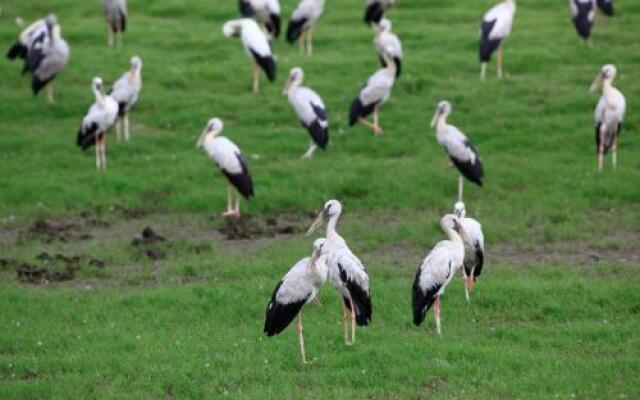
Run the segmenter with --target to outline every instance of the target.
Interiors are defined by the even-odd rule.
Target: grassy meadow
[[[21,64],[2,59],[0,67],[0,399],[222,398],[245,399],[473,399],[480,398],[561,399],[640,398],[640,147],[638,106],[640,102],[640,2],[619,1],[613,19],[599,15],[589,48],[577,37],[564,0],[519,0],[514,30],[504,47],[505,80],[496,80],[494,63],[481,83],[476,49],[480,17],[495,0],[400,0],[389,16],[406,50],[402,74],[380,116],[385,135],[377,138],[362,127],[348,128],[347,111],[359,87],[379,66],[371,30],[362,21],[364,0],[329,0],[314,34],[314,57],[308,59],[281,38],[272,44],[278,59],[278,80],[271,85],[262,75],[260,95],[251,95],[251,64],[238,41],[222,37],[222,23],[239,15],[235,0],[129,0],[130,24],[121,49],[108,49],[104,19],[99,0],[0,1],[0,48],[7,51],[19,33],[16,16],[30,22],[53,10],[71,47],[71,62],[55,81],[57,104],[47,107],[43,96],[32,98],[29,78],[20,76]],[[310,254],[312,240],[303,233],[328,198],[341,199],[344,209],[340,230],[369,270],[374,311],[372,326],[359,330],[355,347],[342,344],[340,304],[330,284],[320,293],[321,306],[308,306],[303,313],[309,366],[300,363],[295,328],[268,340],[262,333],[264,312],[275,284],[297,260]],[[438,101],[447,99],[454,105],[449,121],[468,135],[482,156],[486,174],[484,188],[465,185],[467,211],[482,222],[488,247],[485,269],[467,305],[461,278],[454,281],[442,299],[443,337],[436,335],[431,311],[422,327],[413,327],[410,292],[415,270],[427,252],[443,236],[437,221],[454,207],[458,180],[428,125]],[[137,54],[144,60],[142,95],[131,117],[132,141],[118,144],[112,134],[107,143],[109,170],[97,174],[93,150],[82,153],[75,145],[76,130],[93,99],[90,79],[100,75],[109,86],[127,69],[130,57]],[[226,203],[224,179],[195,143],[207,120],[215,115],[225,121],[225,134],[242,148],[255,182],[256,198],[241,205],[247,219],[226,223],[218,215]],[[612,171],[609,156],[603,173],[597,173],[592,112],[599,95],[587,92],[592,80],[605,62],[618,65],[616,85],[627,96],[627,115],[620,142],[618,171]],[[301,160],[309,139],[281,92],[289,70],[297,65],[305,70],[305,81],[327,102],[331,133],[331,146],[310,160]],[[24,266],[48,269],[48,275],[17,278]],[[165,240],[135,239],[149,226]],[[285,23],[298,0],[281,0]]]

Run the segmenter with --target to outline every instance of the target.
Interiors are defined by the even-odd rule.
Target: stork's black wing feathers
[[[28,50],[26,60],[25,69],[32,73],[36,71],[39,66],[44,58],[44,53],[42,49],[47,33],[43,32],[36,37],[31,46]]]
[[[370,323],[372,314],[372,306],[369,294],[359,285],[348,277],[345,269],[338,263],[338,267],[340,274],[340,278],[345,285],[350,295],[356,309],[356,322],[358,326],[366,326]],[[345,304],[349,310],[351,310],[350,301],[346,299]]]
[[[96,143],[96,138],[98,125],[94,122],[86,126],[81,126],[78,131],[77,136],[76,143],[82,150],[86,150],[92,146]]]
[[[413,285],[412,295],[413,317],[413,321],[416,326],[419,326],[424,320],[427,311],[431,308],[435,301],[436,295],[441,288],[443,284],[436,285],[430,288],[428,288],[426,292],[423,292],[419,285],[421,270],[420,266],[416,273]]]
[[[377,103],[373,103],[368,105],[364,105],[358,95],[353,101],[350,108],[349,117],[349,125],[352,126],[356,124],[360,118],[364,118],[371,114],[374,110]]]
[[[280,15],[273,13],[269,14],[269,19],[266,25],[267,28],[270,33],[276,38],[278,38],[280,34],[281,28],[281,20]]]
[[[484,172],[482,163],[478,154],[476,150],[470,142],[466,141],[463,143],[476,155],[475,160],[473,163],[469,161],[457,159],[453,157],[450,157],[451,160],[463,176],[472,182],[480,186],[484,185],[483,184]]]
[[[308,127],[306,127],[312,139],[317,146],[324,150],[328,144],[329,138],[329,132],[328,128],[323,128],[316,118]]]
[[[369,25],[373,23],[378,24],[382,18],[384,10],[379,2],[373,2],[366,7],[364,18],[365,23]]]
[[[479,50],[480,61],[485,62],[489,61],[493,52],[499,48],[502,39],[490,39],[489,37],[490,33],[494,26],[497,20],[487,21],[482,20],[481,29],[481,36]]]
[[[605,15],[612,16],[614,15],[613,1],[611,0],[597,0],[597,4],[598,6]]]
[[[254,195],[252,178],[249,172],[245,162],[241,154],[236,153],[236,157],[237,157],[242,167],[242,172],[237,174],[230,173],[223,169],[220,169],[229,181],[239,192],[245,199],[249,199]]]
[[[286,36],[288,43],[293,43],[297,41],[302,34],[302,30],[307,21],[306,17],[299,19],[294,19],[290,20],[287,29]]]
[[[262,56],[257,53],[252,49],[250,49],[253,57],[258,64],[263,70],[267,76],[270,81],[274,81],[276,77],[276,65],[274,57],[271,55],[266,56]]]
[[[276,299],[277,294],[283,282],[284,281],[280,281],[274,291],[266,311],[265,322],[263,331],[269,336],[273,336],[282,332],[295,318],[305,304],[306,300],[302,300],[297,302],[286,304],[279,303]]]
[[[23,45],[18,41],[12,46],[9,50],[6,55],[8,59],[13,60],[17,58],[25,59],[27,55],[27,47]]]
[[[574,24],[579,35],[585,40],[589,38],[591,33],[592,23],[589,19],[589,14],[591,13],[593,5],[591,2],[587,3],[582,3],[576,0],[572,0],[574,4],[578,11],[576,15],[573,19]]]

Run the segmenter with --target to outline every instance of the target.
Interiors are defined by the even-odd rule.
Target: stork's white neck
[[[463,240],[461,236],[457,232],[452,229],[446,229],[445,231],[450,241],[451,241],[455,243],[463,244]]]
[[[611,79],[607,79],[603,81],[602,86],[603,96],[607,97],[611,96],[614,92],[614,88],[612,82],[614,81]]]
[[[105,105],[105,96],[100,90],[94,89],[94,91],[96,102],[99,106],[104,107]]]
[[[446,114],[439,116],[437,120],[436,121],[436,132],[440,132],[446,128],[447,124],[447,119],[448,115]]]

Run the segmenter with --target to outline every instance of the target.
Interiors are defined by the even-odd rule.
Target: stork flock
[[[264,331],[268,336],[277,335],[296,319],[302,361],[306,362],[301,308],[314,300],[327,279],[336,289],[343,308],[343,332],[345,345],[354,345],[356,327],[370,325],[373,312],[368,271],[336,230],[343,204],[336,200],[329,200],[309,229],[309,235],[326,222],[326,237],[314,240],[311,256],[299,260],[276,286],[266,311]],[[431,123],[437,141],[458,171],[458,195],[452,212],[441,217],[440,224],[446,238],[435,245],[419,266],[412,287],[413,320],[416,326],[422,323],[428,310],[433,307],[437,333],[441,333],[441,297],[459,269],[463,278],[466,299],[484,269],[484,236],[479,222],[467,216],[462,194],[465,179],[482,187],[484,179],[484,168],[479,153],[466,135],[447,121],[454,108],[449,101],[443,100],[437,104]],[[381,67],[370,76],[354,97],[348,110],[349,126],[359,124],[371,130],[375,136],[384,134],[380,121],[381,108],[389,100],[395,83],[402,76],[404,49],[387,16],[396,0],[366,0],[363,21],[374,29],[373,42]],[[95,100],[82,120],[75,142],[83,151],[95,145],[97,170],[106,170],[106,138],[109,130],[114,126],[117,140],[129,141],[129,114],[137,103],[142,87],[142,58],[133,56],[127,71],[106,91],[103,79],[97,75],[90,84]],[[241,18],[225,22],[221,33],[228,38],[239,38],[246,54],[252,61],[252,91],[259,94],[261,69],[271,83],[276,80],[278,63],[272,44],[282,32],[282,11],[278,0],[237,0]],[[22,58],[24,62],[23,73],[31,73],[34,96],[45,88],[47,103],[54,103],[53,80],[69,62],[70,48],[62,36],[60,24],[54,14],[50,14],[25,28],[7,54],[8,59]],[[227,207],[222,216],[235,217],[240,216],[240,196],[249,199],[254,196],[254,184],[246,161],[239,147],[222,134],[224,122],[216,117],[208,121],[197,143],[217,165],[227,180]],[[601,90],[602,94],[595,108],[596,142],[599,170],[603,170],[603,157],[611,149],[613,168],[617,166],[618,139],[626,111],[625,96],[612,85],[618,71],[612,63],[602,67],[591,87],[592,91]],[[282,92],[310,137],[310,144],[302,158],[311,158],[318,148],[326,150],[330,142],[328,113],[324,101],[316,91],[303,85],[305,76],[302,68],[294,67],[290,71]],[[479,47],[480,77],[486,79],[488,62],[496,53],[498,78],[504,78],[502,46],[512,31],[516,10],[516,0],[504,0],[487,11],[481,19]],[[325,0],[301,0],[291,14],[285,33],[287,42],[299,45],[300,51],[309,57],[313,56],[313,33],[325,9]],[[613,15],[613,0],[569,0],[572,20],[579,35],[589,43],[598,7],[606,15]],[[128,22],[127,0],[103,0],[102,4],[107,24],[107,45],[121,47]],[[238,192],[234,201],[233,188]]]

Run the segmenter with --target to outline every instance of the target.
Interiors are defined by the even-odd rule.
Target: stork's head
[[[439,119],[444,118],[445,118],[451,113],[452,109],[451,103],[449,101],[443,100],[445,101],[440,101],[437,106],[435,113],[431,122],[431,127],[435,127]]]
[[[242,21],[240,18],[239,20],[235,20],[229,21],[224,24],[222,29],[224,36],[229,37],[236,37],[240,36],[241,32],[242,25]]]
[[[590,88],[590,91],[593,92],[600,88],[605,81],[611,83],[614,79],[616,77],[617,71],[616,67],[612,64],[605,64],[602,68],[598,75],[597,75]]]
[[[312,224],[307,233],[308,235],[312,233],[318,229],[324,222],[332,218],[336,218],[341,214],[342,210],[341,203],[337,200],[333,199],[326,202],[323,209]]]
[[[298,67],[294,67],[290,72],[289,77],[283,89],[282,95],[287,95],[291,87],[299,86],[303,81],[304,77],[304,73],[302,69]]]
[[[377,27],[378,32],[390,32],[392,29],[392,24],[390,20],[386,18],[382,18],[378,24]]]
[[[443,230],[448,233],[454,232],[461,236],[463,235],[464,231],[459,219],[456,215],[452,214],[447,214],[441,218],[440,224]]]
[[[465,204],[462,202],[456,202],[454,206],[454,214],[459,218],[464,218],[466,215],[466,211]]]
[[[51,13],[46,16],[44,20],[46,25],[49,30],[54,29],[52,28],[58,24],[56,15]]]
[[[104,86],[102,78],[98,77],[94,77],[92,81],[92,88],[94,92],[104,94]]]
[[[211,118],[208,122],[199,138],[197,143],[197,147],[202,147],[202,146],[207,138],[212,138],[219,134],[223,129],[224,126],[222,120],[218,118]]]
[[[137,56],[132,57],[130,61],[130,69],[136,71],[141,69],[143,65],[142,60],[139,56],[135,55]]]
[[[322,256],[326,256],[328,253],[328,247],[327,242],[325,238],[319,238],[314,241],[313,245],[313,249],[311,259],[308,265],[308,268],[311,269],[315,267],[318,261]]]

